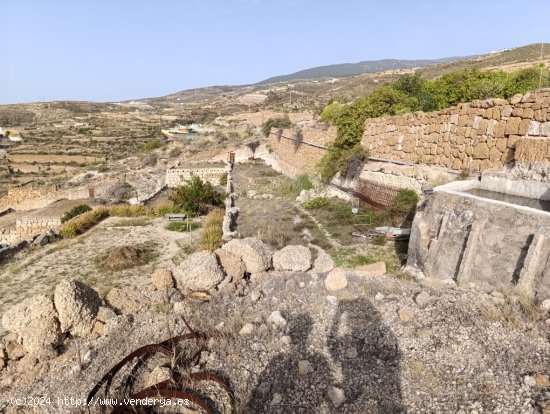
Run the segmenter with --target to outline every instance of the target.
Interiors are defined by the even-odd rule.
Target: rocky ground
[[[64,278],[76,278],[103,293],[113,287],[125,284],[133,280],[140,286],[140,278],[152,272],[153,266],[177,260],[182,247],[192,244],[198,238],[198,231],[191,233],[182,233],[165,230],[166,219],[132,218],[109,218],[79,238],[63,240],[43,247],[38,246],[24,251],[16,258],[0,268],[0,314],[13,304],[38,293],[52,293],[55,285]],[[154,252],[154,259],[149,263],[135,268],[116,271],[107,271],[99,266],[96,259],[112,247],[146,245]]]
[[[273,254],[273,250],[256,239],[232,240],[214,254],[206,252],[195,253],[170,268],[173,279],[167,271],[156,272],[153,278],[146,272],[101,298],[90,289],[64,281],[56,286],[53,299],[34,298],[36,308],[24,311],[25,302],[4,314],[3,323],[12,332],[3,338],[0,378],[0,412],[85,412],[85,407],[73,405],[64,397],[82,400],[112,365],[140,346],[188,332],[185,321],[195,330],[225,332],[226,336],[208,340],[188,341],[162,358],[157,355],[133,373],[125,367],[113,380],[110,395],[118,398],[179,373],[216,372],[230,381],[238,413],[541,413],[550,410],[550,315],[511,292],[483,292],[457,288],[452,282],[416,281],[403,274],[386,275],[382,265],[351,269],[335,268],[328,254],[313,246],[288,246]],[[227,394],[217,386],[206,381],[190,389],[212,399],[219,412],[229,412]],[[43,397],[42,405],[18,405],[29,401],[11,398]],[[133,378],[128,391],[123,388],[125,377]],[[185,358],[197,352],[197,358]],[[187,412],[197,412],[191,405]]]

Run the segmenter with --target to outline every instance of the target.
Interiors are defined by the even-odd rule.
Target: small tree
[[[209,182],[203,182],[198,176],[194,176],[191,181],[186,184],[175,189],[170,196],[170,199],[174,204],[177,207],[188,214],[194,216],[207,214],[211,208],[222,205],[223,201],[221,194],[217,193]]]
[[[293,125],[288,115],[276,118],[270,118],[262,124],[262,131],[265,136],[268,137],[272,128],[289,128]]]

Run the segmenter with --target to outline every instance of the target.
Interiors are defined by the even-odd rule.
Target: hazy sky
[[[387,58],[415,59],[477,54],[525,44],[550,41],[550,32],[546,18],[550,13],[550,0],[532,0],[527,3],[516,0],[398,0],[390,1],[344,0],[87,0],[0,0],[0,103],[60,100],[85,100],[110,101],[159,96],[190,88],[213,85],[254,83],[269,77],[321,65]]]

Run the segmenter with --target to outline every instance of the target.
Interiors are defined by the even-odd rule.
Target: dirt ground
[[[143,283],[148,283],[148,277],[157,266],[169,266],[183,254],[181,247],[193,243],[197,239],[200,229],[190,233],[184,233],[169,231],[164,228],[167,223],[166,219],[142,220],[119,218],[108,218],[86,233],[74,239],[67,239],[42,247],[37,247],[23,251],[16,259],[0,267],[0,315],[12,305],[23,299],[39,293],[52,293],[55,285],[64,278],[75,278],[105,294],[110,288],[123,285],[130,280],[139,280]],[[109,248],[128,245],[137,245],[146,243],[153,246],[157,257],[146,265],[118,271],[107,271],[98,267],[95,259],[105,253]]]

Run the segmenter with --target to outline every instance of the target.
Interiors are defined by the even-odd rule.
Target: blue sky
[[[338,1],[310,0],[0,0],[0,104],[52,100],[83,100],[110,101],[159,96],[190,88],[213,85],[254,83],[269,77],[321,65],[387,58],[415,59],[477,54],[538,42],[550,42],[550,33],[543,17],[550,15],[550,1],[536,0],[525,3],[514,0],[396,0],[392,1],[342,0]]]

